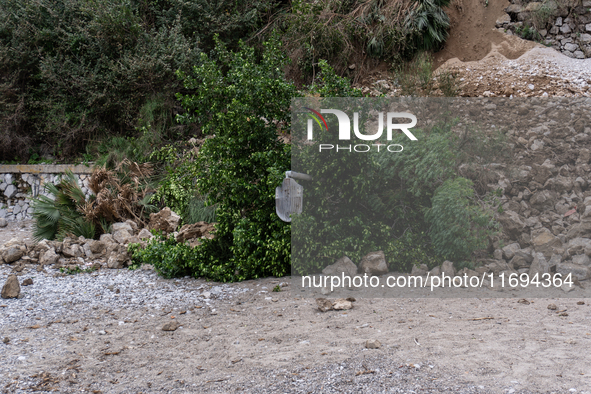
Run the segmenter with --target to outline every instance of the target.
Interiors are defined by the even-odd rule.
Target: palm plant
[[[415,5],[407,17],[404,25],[412,37],[414,47],[420,50],[438,50],[447,38],[450,22],[449,18],[442,8],[450,4],[451,0],[415,0]]]
[[[84,193],[79,186],[76,178],[73,173],[69,172],[64,175],[57,186],[51,183],[45,184],[46,191],[53,195],[53,199],[43,195],[33,200],[32,205],[34,209],[33,215],[34,221],[34,231],[33,235],[36,240],[47,239],[51,240],[56,239],[61,240],[70,234],[76,236],[81,236],[92,239],[95,235],[95,224],[86,220],[83,214],[83,209],[87,202]]]

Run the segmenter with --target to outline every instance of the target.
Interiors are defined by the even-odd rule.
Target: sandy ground
[[[0,384],[4,393],[41,391],[110,393],[255,392],[407,392],[542,393],[591,392],[591,308],[589,299],[531,299],[529,304],[510,299],[357,299],[352,310],[319,312],[314,299],[303,299],[292,293],[289,284],[276,293],[269,290],[290,278],[268,278],[229,285],[224,291],[233,297],[211,295],[208,302],[193,295],[162,308],[130,306],[121,307],[108,300],[93,308],[57,297],[51,307],[44,304],[42,285],[25,287],[26,299],[0,300],[0,337],[10,339],[6,344],[0,343]],[[172,280],[156,279],[154,291],[168,291],[169,286],[213,287],[219,284],[192,279]],[[133,293],[134,288],[147,273],[143,270],[126,271],[118,275],[126,275],[130,287],[121,286],[120,296]],[[74,281],[95,273],[59,277],[60,284],[73,286]],[[162,331],[163,324],[177,320],[182,326],[173,332]],[[381,343],[380,349],[365,349],[366,341],[376,339]],[[23,273],[20,279],[33,275],[50,275],[31,272]],[[4,278],[9,270],[5,266],[0,272]],[[557,310],[548,310],[548,304],[556,304]],[[98,293],[113,291],[105,288]]]

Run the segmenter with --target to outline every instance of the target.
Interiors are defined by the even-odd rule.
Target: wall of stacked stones
[[[33,210],[31,206],[31,199],[38,195],[44,195],[52,197],[46,190],[47,183],[58,184],[61,178],[67,171],[71,171],[76,177],[84,193],[89,197],[91,193],[88,187],[88,181],[92,172],[92,168],[84,165],[0,165],[0,218],[4,218],[8,221],[19,221],[31,218]]]
[[[525,28],[533,28],[538,32],[537,40],[543,44],[554,48],[569,57],[582,59],[591,57],[591,0],[549,0],[543,1],[511,0],[511,5],[505,9],[506,14],[497,20],[496,26],[509,34],[523,35]],[[530,36],[529,38],[537,39]]]

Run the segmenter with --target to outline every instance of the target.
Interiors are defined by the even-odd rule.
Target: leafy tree
[[[284,79],[283,70],[286,60],[276,39],[263,44],[264,50],[259,54],[241,42],[238,51],[232,52],[217,38],[216,47],[211,56],[201,55],[200,63],[191,74],[179,72],[186,89],[195,93],[178,95],[186,112],[178,117],[181,122],[197,122],[204,133],[214,138],[207,138],[194,164],[198,192],[207,197],[207,204],[217,204],[217,217],[216,238],[200,245],[190,268],[193,274],[206,276],[220,280],[240,280],[272,275],[283,276],[288,272],[290,260],[290,226],[280,221],[275,212],[274,191],[290,164],[290,147],[279,140],[279,134],[288,132],[290,125],[290,100],[296,93],[294,85]]]

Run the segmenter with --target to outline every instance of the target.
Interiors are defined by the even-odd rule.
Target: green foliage
[[[209,223],[212,223],[216,221],[216,205],[209,206],[205,205],[205,199],[199,196],[194,196],[187,205],[182,217],[185,224],[196,223],[202,221]]]
[[[472,182],[462,177],[446,180],[436,191],[432,199],[432,207],[425,213],[425,218],[431,226],[430,235],[434,247],[438,254],[447,259],[455,261],[469,258],[474,251],[486,247],[488,241],[487,236],[492,235],[495,228],[492,213],[488,211],[484,211],[481,206],[476,200]]]
[[[278,285],[276,285],[273,289],[272,291],[275,292],[281,292],[281,287]]]
[[[543,40],[543,38],[535,28],[527,25],[521,25],[523,26],[518,26],[515,31],[515,34],[526,40],[538,41],[539,42]]]
[[[320,59],[318,63],[319,69],[319,75],[307,89],[307,93],[310,95],[324,97],[362,97],[363,95],[360,89],[352,88],[349,80],[338,76],[326,60]]]
[[[474,129],[467,130],[465,134],[451,130],[458,122],[443,113],[437,116],[442,122],[425,129],[413,129],[413,133],[421,143],[413,143],[402,133],[395,135],[391,143],[404,145],[404,154],[384,154],[374,150],[361,155],[339,154],[331,151],[324,155],[317,155],[318,144],[334,143],[331,133],[316,132],[313,144],[305,143],[295,145],[296,165],[302,168],[314,178],[305,184],[306,195],[303,212],[292,219],[292,269],[299,274],[310,274],[318,271],[345,255],[357,263],[369,252],[383,250],[391,271],[409,271],[414,264],[424,263],[433,268],[443,258],[456,259],[469,259],[474,251],[486,245],[495,228],[491,212],[497,206],[492,198],[485,196],[486,202],[478,200],[472,181],[460,177],[460,168],[466,168],[466,162],[483,164],[496,157],[488,149],[503,150],[494,138]],[[364,113],[363,108],[354,106],[360,101],[334,102],[324,99],[317,105],[322,108],[339,108],[348,112]],[[377,99],[372,105],[372,109],[380,107]],[[332,117],[327,119],[329,130]],[[474,176],[483,172],[475,169]],[[474,156],[480,155],[480,163]]]
[[[173,237],[167,238],[157,235],[148,241],[147,247],[143,248],[138,244],[129,244],[128,250],[132,258],[132,267],[138,267],[144,264],[152,264],[157,273],[165,278],[170,278],[188,275],[194,267],[190,268],[189,264],[195,251],[186,244],[176,243]]]
[[[265,276],[283,276],[288,272],[290,257],[290,228],[275,215],[274,189],[281,181],[283,172],[289,168],[290,148],[278,140],[278,135],[289,130],[290,120],[289,106],[292,97],[296,95],[295,87],[284,79],[282,70],[286,62],[279,43],[274,40],[263,44],[264,49],[261,54],[241,43],[237,52],[230,52],[220,40],[209,58],[204,53],[191,75],[180,72],[185,88],[195,93],[178,96],[187,113],[178,116],[181,122],[197,122],[204,134],[213,135],[202,146],[194,165],[198,192],[207,198],[207,205],[217,204],[216,238],[199,245],[191,265],[195,272],[217,280],[240,280]]]
[[[166,206],[170,208],[175,212],[179,214],[188,214],[189,204],[195,195],[196,191],[196,183],[198,168],[196,161],[196,156],[194,151],[184,151],[172,145],[167,145],[155,151],[151,154],[150,159],[155,160],[159,160],[164,162],[164,175],[160,181],[158,188],[152,196],[150,201],[157,204],[162,207]]]
[[[46,196],[42,195],[32,201],[34,225],[34,230],[33,235],[36,240],[47,239],[56,239],[61,240],[72,233],[75,237],[82,236],[89,239],[94,239],[96,232],[95,225],[85,219],[82,209],[86,203],[85,196],[78,184],[75,175],[70,172],[63,177],[58,185],[47,183],[46,190],[53,195],[53,199]]]
[[[415,48],[419,50],[438,50],[444,43],[448,35],[448,30],[450,26],[450,22],[449,18],[442,8],[449,6],[451,0],[414,0],[411,12],[406,15],[405,26],[409,33],[410,39],[413,43]]]
[[[193,130],[173,124],[174,115],[181,110],[174,99],[174,94],[183,88],[174,73],[180,69],[185,71],[198,62],[200,50],[213,48],[213,35],[218,34],[221,39],[235,45],[239,38],[248,36],[264,23],[264,18],[274,12],[277,2],[273,0],[234,1],[230,0],[170,0],[148,1],[126,0],[85,1],[73,0],[0,0],[0,129],[0,160],[7,161],[15,158],[26,162],[33,152],[42,156],[53,155],[60,159],[76,157],[88,142],[107,140],[112,136],[130,137],[143,128],[165,138],[179,138]],[[146,112],[154,114],[152,119]]]

